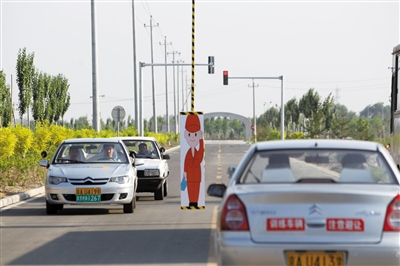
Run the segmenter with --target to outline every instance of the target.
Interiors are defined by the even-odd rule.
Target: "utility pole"
[[[92,28],[91,32],[92,42],[92,86],[93,108],[93,123],[92,125],[95,131],[98,132],[100,131],[100,127],[99,112],[98,104],[99,98],[98,100],[97,78],[97,55],[96,36],[95,23],[96,25],[95,12],[95,4],[94,0],[91,0],[91,20]]]
[[[181,71],[182,86],[181,84],[182,96],[182,112],[184,111],[185,101],[185,94],[186,96],[185,92],[184,79],[184,75],[183,75],[186,70],[183,70],[183,65]]]
[[[176,104],[177,100],[176,97],[175,80],[175,65],[173,65],[173,80],[174,98],[174,120],[175,126],[174,133],[177,134],[177,126],[178,128],[177,119],[177,108]],[[175,54],[181,55],[180,54],[180,52],[174,51],[170,53],[167,54],[172,54],[173,56],[172,64],[175,64]]]
[[[179,103],[180,96],[179,95],[179,84],[180,80],[179,75],[179,64],[177,67],[177,110],[178,110],[177,114],[181,113],[180,112]],[[179,132],[179,124],[178,117],[176,117],[178,129],[178,134]],[[182,60],[178,60],[177,62],[178,64],[183,63],[185,62]]]
[[[154,127],[154,132],[157,133],[157,124],[156,105],[156,100],[154,80],[154,66],[151,66],[152,74],[152,85],[153,103],[153,109]],[[153,41],[152,28],[154,27],[158,27],[158,23],[154,26],[152,23],[152,16],[150,16],[150,31],[151,49],[151,64],[153,64]],[[147,27],[146,24],[143,26]]]
[[[253,86],[249,85],[248,86],[253,88],[253,135],[255,144],[257,142],[256,133],[256,122],[255,105],[255,87],[258,87],[258,84],[256,85],[255,86],[254,79],[252,79],[252,85]]]
[[[166,100],[166,132],[169,133],[170,131],[169,117],[168,108],[168,91],[167,74],[167,66],[165,66],[165,82]],[[172,45],[172,43],[167,43],[166,38],[166,36],[165,35],[163,46],[164,44],[165,52],[165,64],[167,64],[167,45]],[[161,45],[162,45],[161,41],[160,44]]]
[[[254,79],[277,79],[281,80],[281,140],[284,140],[284,84],[283,75],[278,77],[228,77],[228,71],[224,70],[226,71],[223,71],[223,83],[224,85],[228,85],[228,80],[231,79],[251,79],[253,82],[253,87],[254,85]],[[253,88],[253,99],[254,97],[254,86]],[[253,111],[254,119],[255,117],[255,111]],[[254,98],[253,101],[254,103]]]
[[[137,79],[136,60],[136,50],[135,31],[135,19],[134,4],[134,0],[132,0],[132,18],[133,38],[133,61],[134,81],[134,101],[135,105],[134,109],[135,113],[135,126],[139,133],[140,130],[139,127],[139,117],[138,115],[139,111],[138,104],[139,106],[137,83]]]

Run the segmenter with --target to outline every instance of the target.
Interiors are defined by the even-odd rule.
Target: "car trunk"
[[[235,187],[235,192],[246,207],[251,236],[252,240],[257,243],[283,243],[287,242],[300,243],[375,243],[381,240],[387,206],[399,192],[396,186],[391,185],[329,184],[275,184],[259,185],[240,185]]]

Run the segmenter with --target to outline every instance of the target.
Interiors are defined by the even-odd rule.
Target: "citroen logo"
[[[87,177],[83,180],[86,182],[92,182],[93,184],[93,178],[91,177]]]
[[[309,215],[311,215],[315,213],[322,215],[322,208],[317,204],[313,204],[309,209]]]

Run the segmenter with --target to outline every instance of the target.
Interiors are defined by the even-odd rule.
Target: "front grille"
[[[156,178],[159,176],[145,176],[144,173],[146,171],[142,170],[137,170],[137,177],[140,178]]]
[[[90,185],[103,185],[107,183],[109,179],[110,178],[102,178],[94,179],[90,177],[86,177],[88,178],[80,179],[75,179],[69,178],[70,184],[75,185],[83,186]]]
[[[65,200],[70,201],[76,201],[76,195],[74,194],[63,194],[63,195],[65,199]],[[101,194],[101,201],[108,201],[112,199],[114,195],[115,194]]]

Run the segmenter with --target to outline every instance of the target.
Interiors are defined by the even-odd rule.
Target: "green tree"
[[[373,140],[373,136],[374,135],[370,134],[370,125],[368,119],[367,119],[363,117],[358,117],[360,118],[352,118],[351,124],[353,124],[353,126],[351,128],[351,134],[353,138],[353,139],[362,140]]]
[[[54,118],[53,114],[54,104],[54,90],[52,86],[52,78],[49,74],[44,73],[42,77],[44,97],[45,97],[44,102],[44,120],[46,120],[52,123]]]
[[[157,128],[158,132],[162,132],[163,127],[166,123],[164,116],[158,116],[157,119]]]
[[[225,117],[222,122],[222,127],[223,139],[226,139],[228,135],[227,134],[229,127],[229,122],[228,118]]]
[[[23,115],[28,112],[28,126],[30,121],[29,114],[29,110],[32,98],[32,80],[34,72],[34,53],[28,54],[26,52],[26,48],[22,48],[24,49],[19,49],[17,61],[16,72],[16,76],[17,84],[19,91],[19,103],[18,107],[22,125],[23,121]]]
[[[318,93],[314,92],[314,88],[310,88],[306,94],[302,96],[302,97],[299,102],[299,113],[303,113],[306,118],[311,118],[312,114],[317,112],[319,108],[320,104],[320,97]]]
[[[214,124],[213,122],[214,118],[208,118],[204,120],[204,128],[205,134],[206,136],[204,137],[208,138],[212,138],[214,129]]]
[[[52,106],[53,106],[53,121],[57,121],[64,116],[65,113],[68,109],[70,105],[70,96],[68,92],[69,86],[68,79],[67,79],[61,74],[60,74],[55,77],[52,78],[52,84],[54,95]]]
[[[348,111],[346,106],[342,105],[336,105],[336,114],[333,119],[332,124],[331,131],[332,137],[336,138],[343,139],[350,135],[349,124],[351,120],[351,119],[348,115]]]
[[[35,121],[40,121],[40,122],[44,121],[45,117],[45,111],[44,113],[45,107],[45,87],[43,73],[42,73],[37,70],[34,74],[33,76],[32,83],[32,96],[33,100],[32,109],[32,115]]]
[[[236,119],[232,119],[234,120],[231,120],[229,125],[233,132],[234,139],[240,139],[244,138],[245,127],[243,123],[240,121]]]
[[[216,119],[214,124],[215,126],[215,132],[217,136],[218,140],[220,138],[220,134],[222,130],[222,125],[223,123],[221,118],[220,117],[216,117],[218,118]]]
[[[285,115],[284,117],[285,121],[292,121],[297,122],[299,118],[299,105],[296,98],[292,98],[292,99],[288,101],[285,105]]]
[[[77,119],[75,119],[74,124],[74,129],[77,130],[91,128],[89,124],[89,122],[87,116],[82,116]]]
[[[5,127],[11,124],[12,108],[12,102],[10,92],[10,86],[6,85],[6,76],[4,72],[0,70],[0,128],[1,126]]]

